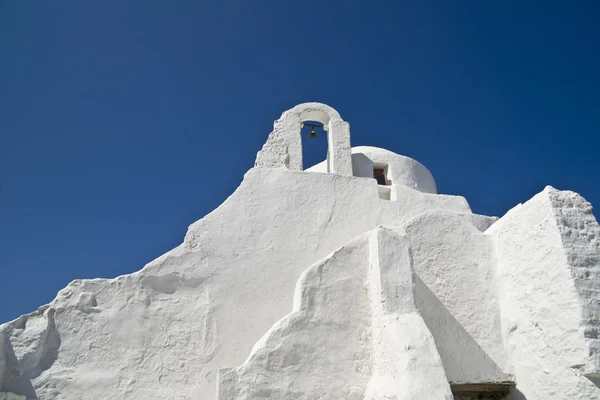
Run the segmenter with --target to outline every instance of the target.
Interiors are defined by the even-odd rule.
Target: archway
[[[308,120],[301,124],[302,157],[303,169],[306,170],[327,159],[328,153],[327,127],[317,121]],[[322,172],[329,172],[326,162],[325,167]]]
[[[342,120],[338,112],[332,108],[322,103],[303,103],[283,113],[281,117],[274,124],[274,129],[256,159],[255,166],[261,168],[278,168],[283,167],[293,170],[303,171],[302,146],[302,139],[301,135],[302,123],[308,121],[314,121],[322,123],[327,134],[327,163],[329,172],[343,175],[352,176],[352,166],[349,124]]]

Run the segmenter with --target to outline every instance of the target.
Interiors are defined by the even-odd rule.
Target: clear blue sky
[[[596,1],[493,2],[483,1],[219,1],[181,0],[169,2],[148,0],[54,1],[0,0],[0,322],[12,319],[52,300],[58,291],[75,278],[112,277],[133,271],[182,242],[188,225],[214,209],[237,187],[281,112],[301,102],[318,101],[334,106],[351,125],[353,145],[378,145],[419,160],[432,171],[441,193],[465,195],[475,212],[499,216],[549,185],[577,191],[600,208],[600,137],[600,3]],[[324,141],[321,148],[306,154],[312,162],[325,156]]]

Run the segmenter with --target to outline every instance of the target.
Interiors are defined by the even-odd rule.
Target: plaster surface
[[[569,191],[562,192],[548,186],[544,191],[527,202],[512,209],[486,232],[496,243],[496,280],[500,290],[501,330],[521,397],[528,399],[600,399],[600,390],[594,383],[598,370],[598,338],[596,332],[598,317],[598,274],[600,270],[598,240],[599,227],[591,213],[591,207],[581,196]]]
[[[452,399],[450,388],[432,336],[418,312],[414,297],[414,277],[408,241],[386,229],[377,228],[347,244],[306,270],[301,276],[296,287],[292,313],[280,320],[257,342],[245,363],[238,368],[221,370],[219,385],[219,399],[279,398],[284,399],[424,399]]]
[[[507,361],[500,330],[489,329],[500,325],[500,312],[494,276],[495,270],[494,250],[492,240],[486,236],[465,215],[436,210],[423,213],[404,224],[402,228],[406,233],[411,246],[414,268],[419,277],[418,286],[423,286],[421,301],[425,321],[430,325],[447,371],[448,378],[452,383],[499,382],[510,379],[506,373]]]
[[[450,385],[511,385],[513,399],[600,399],[598,346],[600,257],[600,230],[588,203],[576,193],[549,188],[500,218],[474,215],[464,197],[437,194],[435,182],[427,169],[418,162],[386,150],[369,147],[350,148],[349,126],[330,106],[308,102],[284,113],[237,190],[219,207],[190,226],[182,244],[132,274],[109,279],[74,280],[51,303],[0,327],[0,398],[24,400],[188,399],[451,399]],[[321,120],[328,130],[329,160],[303,172],[300,127],[303,120]],[[378,185],[373,178],[373,166],[388,167],[389,185]]]

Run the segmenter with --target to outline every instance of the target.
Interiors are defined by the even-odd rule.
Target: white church
[[[548,187],[528,201],[517,205],[501,218],[473,214],[465,197],[438,194],[433,176],[420,162],[376,147],[351,147],[350,127],[332,107],[318,103],[304,103],[283,113],[238,189],[215,210],[190,226],[182,244],[132,274],[113,279],[74,280],[49,304],[0,326],[0,400],[263,400],[440,400],[445,399],[600,400],[600,230],[589,203],[576,193]],[[327,160],[303,170],[301,126],[317,121],[327,133]]]

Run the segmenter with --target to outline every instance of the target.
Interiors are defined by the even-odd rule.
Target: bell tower
[[[257,168],[285,168],[298,171],[303,171],[301,127],[305,121],[315,121],[320,122],[327,133],[328,148],[327,155],[327,172],[348,176],[353,176],[349,124],[342,119],[337,111],[331,107],[321,103],[312,102],[300,104],[289,110],[284,112],[279,119],[275,121],[274,128],[262,149],[258,152],[255,164]],[[310,134],[317,134],[313,127]]]

